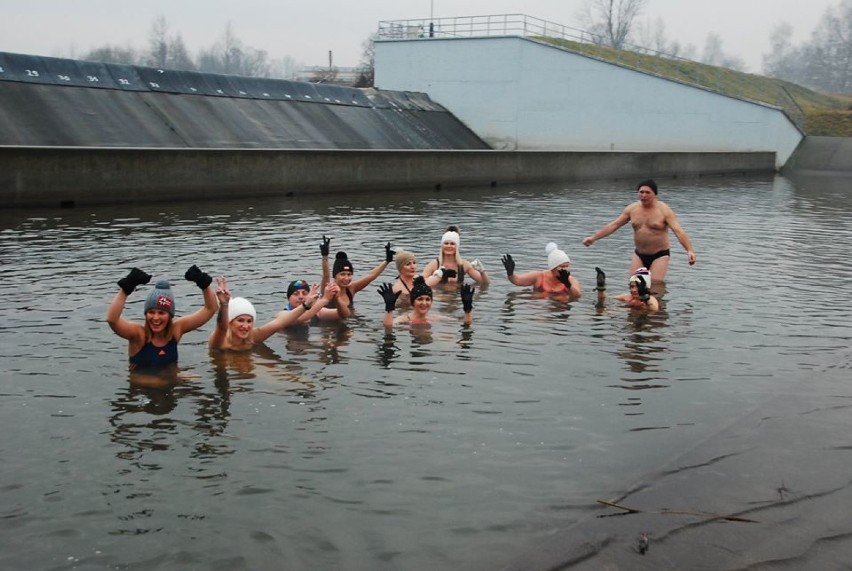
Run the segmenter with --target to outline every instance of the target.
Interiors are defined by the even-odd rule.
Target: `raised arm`
[[[393,312],[395,308],[397,300],[401,292],[394,292],[390,283],[384,283],[379,286],[378,292],[384,301],[385,305],[385,311],[383,319],[383,324],[385,328],[392,328],[394,323]]]
[[[226,344],[230,321],[229,316],[229,305],[231,294],[228,288],[226,278],[223,276],[215,278],[217,283],[215,295],[219,306],[216,325],[208,341],[208,347],[212,349],[222,349]]]
[[[389,242],[385,246],[385,260],[372,269],[367,275],[352,282],[350,286],[353,294],[361,290],[378,278],[381,274],[388,266],[392,262],[394,253]]]
[[[106,315],[106,321],[110,328],[119,336],[130,341],[144,343],[145,330],[144,326],[121,317],[128,297],[138,285],[147,284],[152,276],[137,268],[133,268],[127,276],[118,281],[120,288],[107,310]]]
[[[473,320],[472,309],[473,297],[475,290],[470,284],[463,284],[460,291],[464,314],[463,322],[466,324],[471,324]]]
[[[483,264],[477,258],[472,262],[464,261],[464,267],[465,273],[471,277],[475,281],[481,285],[485,285],[490,282],[490,278],[487,273]]]
[[[322,276],[320,284],[321,289],[325,289],[326,285],[330,280],[330,269],[328,260],[330,248],[331,237],[327,237],[323,235],[320,248],[322,259]]]
[[[204,302],[204,306],[198,310],[186,316],[174,320],[174,335],[176,340],[179,341],[181,336],[185,333],[199,328],[212,318],[216,313],[218,308],[218,304],[215,292],[211,286],[213,278],[194,265],[189,268],[185,274],[185,279],[193,282],[202,290]]]
[[[540,272],[533,271],[522,274],[515,274],[515,263],[511,254],[505,254],[501,259],[507,274],[507,278],[512,284],[520,286],[531,286],[535,284],[540,274]]]
[[[605,225],[593,234],[583,239],[583,244],[588,247],[598,240],[607,236],[608,236],[629,222],[630,218],[630,210],[632,205],[626,207],[619,216],[609,223]]]

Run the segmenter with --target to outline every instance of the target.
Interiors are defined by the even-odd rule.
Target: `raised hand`
[[[378,291],[385,303],[385,311],[390,312],[394,311],[398,297],[400,296],[401,292],[393,292],[391,283],[384,283],[379,286]]]
[[[386,258],[385,259],[388,264],[392,262],[395,253],[391,247],[391,245],[389,241],[385,246],[385,254]]]
[[[557,271],[557,279],[563,284],[570,290],[571,286],[570,279],[570,271],[562,268]]]
[[[510,277],[514,274],[515,268],[515,262],[510,254],[505,254],[501,259],[505,269],[508,277]]]
[[[322,242],[320,245],[321,257],[327,257],[329,256],[331,237],[326,237],[324,234],[322,237]]]
[[[204,290],[211,284],[213,280],[211,276],[199,269],[196,265],[192,265],[186,272],[184,276],[186,280],[194,282],[200,289]]]
[[[146,284],[151,280],[151,275],[135,267],[130,270],[127,276],[121,279],[117,283],[126,295],[130,295],[138,285]]]
[[[606,275],[600,267],[595,267],[596,275],[596,291],[606,291]]]
[[[319,283],[313,283],[310,287],[308,294],[306,297],[305,303],[309,306],[316,302],[319,297]]]
[[[650,298],[650,291],[644,279],[640,277],[636,282],[637,290],[639,297],[642,301],[648,301]]]
[[[471,263],[471,266],[475,269],[481,273],[486,271],[486,269],[483,263],[478,259],[474,259]]]
[[[338,294],[340,290],[338,285],[334,281],[330,281],[326,286],[322,296],[327,302],[331,302]]]
[[[216,296],[219,303],[220,307],[228,304],[231,298],[231,293],[228,287],[226,279],[224,276],[221,276],[216,278],[217,285],[216,290]]]
[[[472,311],[473,297],[475,290],[470,284],[463,284],[461,288],[460,292],[463,308],[464,313],[469,313]]]

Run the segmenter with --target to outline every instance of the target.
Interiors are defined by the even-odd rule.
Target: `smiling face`
[[[145,317],[146,323],[153,334],[157,335],[164,333],[170,324],[171,316],[167,311],[161,309],[153,308],[145,311]]]
[[[242,314],[231,320],[229,327],[231,335],[235,338],[242,339],[247,339],[249,336],[253,328],[254,320],[250,315]]]
[[[442,253],[446,256],[454,258],[458,249],[457,244],[452,241],[444,241],[442,244]]]
[[[344,270],[337,273],[334,278],[338,286],[342,288],[348,287],[351,284],[353,276],[351,271]]]
[[[418,296],[413,302],[412,306],[416,313],[421,315],[425,315],[430,310],[433,301],[431,296],[427,295]]]

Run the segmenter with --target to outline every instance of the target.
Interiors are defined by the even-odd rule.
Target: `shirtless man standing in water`
[[[638,201],[629,204],[617,218],[604,226],[592,235],[585,238],[582,243],[588,247],[598,240],[611,234],[628,222],[633,225],[635,249],[630,268],[630,275],[640,267],[649,268],[653,281],[664,281],[670,261],[670,243],[668,231],[670,228],[687,253],[689,265],[695,265],[696,259],[689,237],[680,225],[674,212],[668,205],[657,199],[657,185],[653,180],[649,179],[638,184]]]

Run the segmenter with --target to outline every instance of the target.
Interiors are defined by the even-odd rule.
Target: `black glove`
[[[469,313],[472,311],[473,297],[475,290],[470,284],[463,284],[461,288],[461,296],[463,307],[464,313]]]
[[[393,260],[394,255],[394,251],[391,248],[390,242],[388,242],[385,247],[386,261],[387,263],[391,263]]]
[[[184,276],[186,280],[194,282],[200,289],[205,290],[212,282],[212,277],[208,274],[202,271],[195,265],[192,265],[186,272]]]
[[[596,275],[596,291],[606,291],[606,274],[599,267],[595,267]]]
[[[507,276],[510,277],[514,274],[515,266],[515,262],[510,254],[505,254],[501,259],[502,262],[506,270]]]
[[[329,255],[331,238],[323,235],[322,239],[322,243],[320,245],[320,249],[322,257],[328,257]]]
[[[397,300],[401,293],[401,291],[394,293],[392,289],[392,285],[389,283],[384,283],[378,287],[378,291],[385,303],[385,311],[390,312],[394,311]]]
[[[135,267],[131,269],[128,275],[117,282],[126,295],[130,295],[138,285],[147,284],[150,280],[152,276]]]
[[[570,290],[571,286],[570,279],[570,272],[563,268],[558,271],[557,275],[557,279],[563,284]]]
[[[647,286],[644,279],[640,277],[636,282],[637,290],[639,297],[642,301],[648,301],[650,298],[650,291]]]

